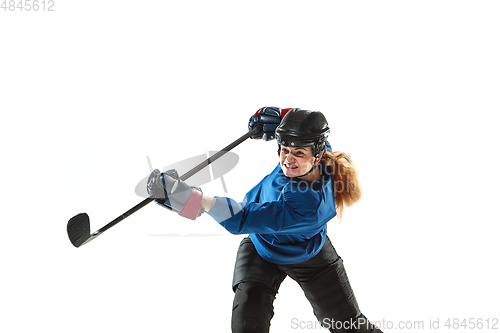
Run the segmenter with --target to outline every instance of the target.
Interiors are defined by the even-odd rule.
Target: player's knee
[[[261,283],[255,282],[241,282],[236,288],[233,306],[233,310],[244,311],[247,313],[272,312],[273,310],[273,303],[275,296],[274,292],[267,286]]]
[[[240,328],[268,329],[271,320],[274,314],[273,307],[273,302],[275,298],[275,294],[272,289],[265,285],[260,283],[248,282],[242,282],[236,287],[233,308],[233,312],[232,323],[233,329]]]

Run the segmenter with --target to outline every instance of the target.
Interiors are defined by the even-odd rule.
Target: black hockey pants
[[[259,256],[250,238],[246,237],[242,241],[238,250],[233,279],[233,289],[235,293],[231,325],[233,333],[265,333],[269,332],[271,320],[274,314],[273,303],[281,283],[287,275],[299,283],[311,305],[315,315],[320,323],[334,333],[381,333],[382,331],[372,325],[360,311],[344,268],[342,259],[338,256],[328,237],[323,248],[315,257],[303,263],[290,265],[277,265],[266,261]]]

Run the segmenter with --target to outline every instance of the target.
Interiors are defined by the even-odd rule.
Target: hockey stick
[[[124,213],[97,231],[91,234],[89,216],[85,213],[81,213],[73,217],[68,221],[67,228],[68,237],[73,245],[77,248],[89,242],[99,236],[104,232],[153,201],[156,198],[149,197]],[[253,129],[214,155],[198,165],[180,177],[181,180],[186,180],[207,166],[250,137],[262,130],[262,125],[259,124]]]

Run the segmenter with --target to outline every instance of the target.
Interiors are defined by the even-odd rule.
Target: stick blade
[[[87,241],[90,237],[90,225],[89,216],[85,213],[81,213],[69,219],[67,226],[67,230],[68,236],[72,244],[77,248]]]

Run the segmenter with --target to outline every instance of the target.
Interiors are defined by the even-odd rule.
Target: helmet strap
[[[318,166],[321,159],[321,157],[312,167],[308,172],[302,175],[294,177],[295,178],[299,178],[307,175],[314,171]],[[318,157],[316,156],[315,158],[317,159]]]

